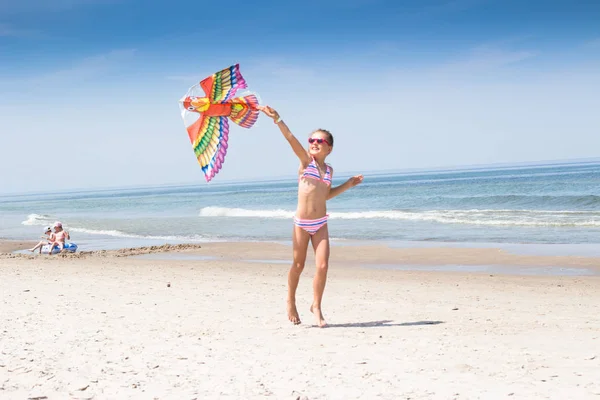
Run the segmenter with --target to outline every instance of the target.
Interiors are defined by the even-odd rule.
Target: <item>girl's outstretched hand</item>
[[[258,106],[257,108],[261,111],[266,115],[271,118],[275,121],[276,121],[281,118],[280,117],[277,111],[272,108],[269,106]]]
[[[363,175],[357,175],[352,177],[351,176],[348,181],[352,187],[359,185],[363,180]]]

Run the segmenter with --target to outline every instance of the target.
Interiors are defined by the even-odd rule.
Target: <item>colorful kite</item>
[[[249,94],[242,97],[233,98],[238,90],[247,88],[246,82],[239,71],[239,63],[202,80],[199,84],[192,86],[180,101],[180,106],[182,114],[194,152],[208,182],[218,173],[222,166],[227,152],[229,131],[228,118],[243,128],[251,128],[256,121],[259,113],[257,107],[260,103],[254,94]]]

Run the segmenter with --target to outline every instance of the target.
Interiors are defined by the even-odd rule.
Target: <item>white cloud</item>
[[[50,89],[63,86],[72,87],[76,84],[80,84],[89,81],[101,81],[105,75],[127,66],[134,58],[136,51],[135,49],[119,49],[73,61],[69,64],[66,64],[61,68],[49,71],[39,72],[26,76],[0,81],[0,86],[9,86],[13,88],[22,88],[35,86],[39,89]]]
[[[284,58],[272,57],[267,57],[253,60],[249,67],[243,68],[250,74],[257,74],[272,79],[284,79],[290,81],[303,81],[315,79],[318,75],[317,71],[318,67],[318,59],[314,63],[315,67],[311,66],[294,64],[287,62]]]
[[[171,81],[184,82],[191,84],[196,83],[205,78],[206,77],[202,77],[199,75],[195,75],[189,74],[187,75],[170,75],[166,76],[166,79]]]
[[[595,49],[600,49],[600,37],[588,41],[584,43],[584,47]]]
[[[7,24],[0,23],[0,37],[23,37],[30,36],[36,33],[35,32],[35,31],[24,29],[19,29]]]
[[[468,54],[455,60],[443,64],[433,68],[439,72],[452,73],[468,73],[488,71],[498,69],[525,61],[536,57],[539,53],[529,50],[509,50],[487,46],[479,46],[470,50]]]
[[[48,13],[46,12],[62,11],[82,6],[109,4],[113,4],[118,2],[121,0],[23,0],[19,1],[5,0],[0,0],[0,14],[5,16],[24,13],[29,14]]]
[[[425,17],[434,15],[460,12],[480,5],[488,2],[491,0],[451,0],[447,1],[442,1],[436,4],[426,5],[422,6],[415,11],[408,14],[413,17]]]
[[[120,49],[101,54],[88,57],[67,68],[55,71],[41,77],[44,81],[61,80],[67,79],[71,81],[75,80],[83,80],[100,75],[119,67],[132,59],[136,51],[135,49]]]

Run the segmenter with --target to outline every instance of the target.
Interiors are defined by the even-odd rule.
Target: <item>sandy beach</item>
[[[309,261],[298,291],[298,304],[303,324],[293,327],[285,316],[286,276],[290,254],[289,246],[265,243],[210,243],[199,246],[141,251],[131,250],[87,253],[64,257],[38,257],[4,254],[0,259],[2,291],[0,374],[0,399],[46,398],[51,399],[262,399],[588,399],[600,398],[600,276],[528,275],[449,272],[402,271],[364,267],[360,264],[419,264],[504,265],[525,268],[538,266],[583,267],[598,271],[598,258],[518,256],[494,249],[391,249],[379,246],[334,247],[323,307],[329,328],[316,328],[308,310],[311,300],[312,257]],[[21,248],[23,243],[2,242],[4,252]]]
[[[26,249],[31,248],[37,244],[37,242],[33,241],[10,240],[6,240],[0,239],[0,255],[3,254],[10,253],[14,251]]]

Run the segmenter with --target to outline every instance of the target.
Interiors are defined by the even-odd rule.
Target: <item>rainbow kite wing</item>
[[[239,70],[239,66],[237,64],[216,73],[190,88],[186,94],[180,101],[181,113],[195,154],[208,182],[219,172],[224,162],[228,146],[229,127],[228,118],[241,127],[250,128],[258,120],[259,111],[257,107],[259,102],[255,94],[234,98],[238,90],[248,88],[246,83]]]
[[[230,67],[216,73],[202,81],[201,85],[204,91],[211,101],[215,103],[224,103],[233,98],[233,97],[239,89],[246,89],[247,85],[239,70],[239,64]]]
[[[230,117],[233,122],[244,128],[251,128],[258,119],[259,113],[256,107],[260,104],[255,94],[233,99],[232,102],[232,111]]]
[[[220,170],[224,161],[228,144],[229,129],[228,122],[226,117],[201,117],[198,121],[192,128],[192,130],[188,129],[194,152],[205,176],[208,183]]]

